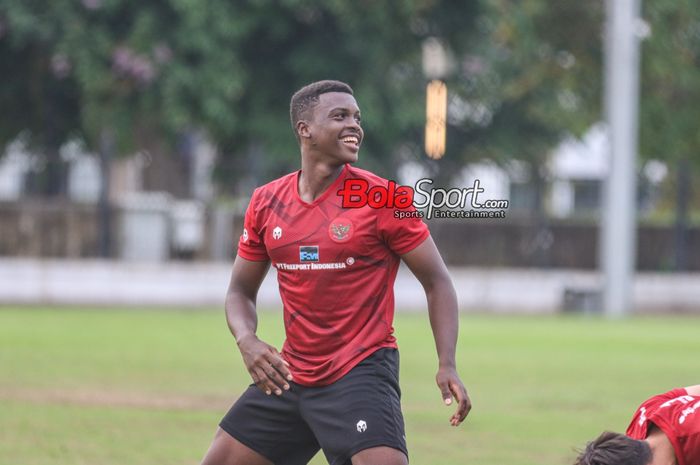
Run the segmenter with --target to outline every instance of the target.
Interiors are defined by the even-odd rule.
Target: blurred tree
[[[345,79],[355,88],[363,110],[367,134],[361,163],[386,175],[393,175],[396,164],[406,158],[423,160],[424,84],[420,60],[421,42],[432,35],[441,39],[455,59],[455,71],[447,80],[451,95],[447,157],[438,163],[425,162],[441,176],[450,177],[466,162],[486,158],[505,163],[514,158],[525,162],[535,180],[546,177],[541,170],[551,147],[569,133],[579,135],[601,117],[603,2],[527,0],[433,0],[429,1],[211,0],[204,5],[194,0],[4,0],[0,6],[0,69],[3,74],[0,102],[6,110],[0,117],[0,144],[25,131],[29,140],[53,148],[75,134],[98,152],[105,130],[113,134],[116,153],[128,153],[142,147],[154,152],[175,152],[186,133],[202,127],[221,148],[218,180],[226,190],[251,171],[259,182],[297,166],[298,151],[287,117],[289,97],[294,90],[313,80],[329,78]],[[645,9],[653,33],[644,46],[641,147],[643,155],[662,159],[673,154],[693,155],[697,142],[691,106],[679,104],[697,98],[697,7],[692,0],[658,0]]]
[[[437,31],[457,44],[465,44],[477,0],[456,2],[339,1],[283,0],[242,1],[210,0],[205,6],[193,0],[115,0],[45,1],[5,0],[0,11],[0,51],[12,83],[23,91],[28,78],[41,92],[30,101],[7,87],[1,101],[20,115],[27,107],[38,122],[31,124],[20,119],[3,125],[2,142],[13,139],[20,130],[29,128],[31,140],[40,140],[47,132],[39,122],[48,118],[46,109],[49,104],[68,111],[52,121],[57,132],[49,145],[56,147],[73,134],[85,138],[88,146],[99,152],[105,131],[110,132],[117,153],[128,153],[143,147],[154,153],[172,151],[185,132],[203,127],[222,150],[218,180],[225,186],[233,186],[238,178],[251,171],[261,180],[297,166],[298,149],[288,121],[288,99],[297,88],[315,79],[336,78],[353,84],[366,114],[367,136],[363,158],[371,167],[387,173],[399,144],[410,134],[419,134],[423,117],[423,98],[405,98],[422,94],[424,79],[420,71],[420,41]],[[40,56],[31,62],[27,50],[35,49]],[[70,96],[72,108],[60,102]],[[17,67],[17,57],[28,62]],[[47,89],[61,85],[53,94]]]
[[[448,150],[460,156],[444,158],[443,171],[455,172],[461,162],[485,158],[507,163],[512,159],[523,161],[529,169],[535,190],[537,216],[544,222],[542,200],[547,157],[551,148],[567,134],[580,135],[593,123],[603,118],[601,111],[603,74],[602,63],[602,36],[604,21],[604,1],[591,2],[530,0],[482,0],[473,47],[462,59],[451,87],[454,91]],[[697,129],[697,108],[700,102],[700,4],[692,0],[659,0],[643,3],[643,21],[637,26],[642,42],[641,96],[639,128],[641,161],[660,159],[675,167],[677,196],[676,203],[676,268],[684,269],[691,188],[690,170],[700,164],[700,133]]]
[[[700,167],[700,157],[694,155],[700,153],[700,132],[698,128],[698,106],[700,102],[700,3],[690,0],[657,0],[653,2],[646,2],[643,14],[647,22],[644,33],[648,35],[643,47],[640,128],[640,151],[644,157],[670,161],[686,159]]]
[[[25,9],[29,3],[7,1],[0,6],[0,75],[2,79],[0,92],[0,147],[21,135],[30,149],[46,156],[35,161],[36,168],[32,175],[31,190],[38,194],[57,195],[65,193],[65,167],[60,159],[58,147],[79,127],[80,113],[80,94],[75,82],[67,78],[70,69],[65,57],[54,52],[53,45],[61,34],[59,21],[46,21],[28,14]]]
[[[476,19],[477,38],[473,47],[462,59],[452,84],[455,94],[452,102],[450,146],[460,162],[487,158],[501,163],[516,159],[528,164],[534,178],[542,175],[550,149],[566,135],[580,135],[600,118],[601,97],[602,29],[602,2],[580,2],[568,0],[553,3],[542,0],[483,0],[482,14]]]
[[[3,64],[3,78],[8,83],[0,97],[4,110],[0,142],[7,142],[23,132],[27,141],[45,155],[49,169],[58,157],[58,148],[70,137],[81,137],[89,148],[101,154],[102,190],[100,197],[101,241],[102,256],[109,253],[109,208],[107,199],[110,159],[116,154],[132,153],[138,149],[149,150],[152,158],[171,159],[178,141],[193,128],[207,128],[214,137],[237,125],[236,103],[242,91],[242,74],[236,56],[240,38],[246,29],[246,21],[237,17],[231,1],[211,0],[204,7],[198,2],[189,0],[151,1],[140,2],[124,0],[39,1],[5,0],[0,7],[0,60]],[[155,171],[170,187],[187,186],[181,170],[165,171],[160,163]],[[53,189],[45,189],[45,194],[54,194]]]
[[[676,270],[686,269],[687,241],[691,192],[691,172],[700,166],[700,132],[698,128],[700,97],[700,3],[690,0],[657,0],[653,2],[645,2],[643,14],[647,22],[648,30],[642,31],[649,35],[643,46],[640,117],[640,152],[643,158],[664,160],[670,164],[676,174],[675,255],[674,260]]]
[[[6,143],[25,130],[28,141],[48,153],[56,150],[69,137],[82,137],[91,149],[99,151],[107,131],[113,136],[116,154],[131,153],[138,149],[171,152],[185,132],[195,128],[205,127],[214,135],[230,132],[237,122],[236,104],[243,90],[244,77],[236,57],[240,36],[245,33],[246,21],[238,18],[230,1],[210,0],[205,8],[197,2],[184,0],[134,2],[125,0],[37,1],[5,0],[0,8],[0,50],[4,83],[0,99],[5,111],[0,122],[0,143]]]
[[[409,142],[414,146],[421,141],[424,121],[424,78],[421,68],[421,43],[427,37],[438,33],[454,43],[460,52],[468,47],[477,1],[423,1],[419,2],[362,0],[357,2],[296,0],[246,2],[239,11],[251,24],[241,49],[241,61],[247,72],[245,90],[237,109],[246,117],[224,139],[224,148],[228,156],[220,167],[219,176],[222,180],[232,179],[246,162],[253,167],[254,184],[297,168],[299,152],[289,120],[288,107],[291,94],[306,83],[322,79],[339,79],[352,84],[362,110],[366,137],[363,145],[361,164],[387,176],[393,176],[400,157],[400,149]],[[267,157],[258,156],[263,150]]]
[[[129,1],[83,0],[75,6],[74,24],[64,35],[59,46],[75,64],[75,77],[79,82],[84,101],[82,108],[82,129],[91,146],[98,148],[104,131],[109,131],[113,135],[117,154],[132,153],[136,150],[147,150],[154,162],[151,188],[189,186],[182,169],[167,169],[167,160],[176,158],[179,144],[192,129],[207,128],[214,138],[236,126],[238,120],[237,103],[243,91],[244,74],[236,53],[246,23],[238,18],[231,2],[220,0],[208,1],[205,9],[199,2],[183,0],[133,2]],[[181,194],[190,194],[185,190]]]
[[[602,88],[601,83],[603,4],[599,1],[594,2],[529,0],[481,0],[482,7],[476,21],[476,37],[470,50],[459,59],[456,73],[449,85],[453,93],[449,111],[448,154],[441,162],[445,173],[458,173],[462,164],[486,159],[512,169],[514,160],[518,161],[517,167],[530,181],[532,204],[532,230],[525,249],[531,250],[535,264],[546,265],[548,261],[547,250],[550,236],[544,202],[547,177],[547,162],[552,148],[568,135],[580,136],[600,118]]]

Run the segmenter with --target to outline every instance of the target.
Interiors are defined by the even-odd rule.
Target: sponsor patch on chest
[[[300,262],[319,262],[319,246],[299,246],[299,254]]]

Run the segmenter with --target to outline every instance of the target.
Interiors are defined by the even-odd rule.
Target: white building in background
[[[552,153],[548,168],[551,179],[551,187],[548,199],[549,213],[556,217],[563,218],[576,214],[588,214],[597,212],[601,205],[601,194],[602,184],[609,170],[609,144],[604,124],[598,124],[589,129],[582,139],[570,138],[561,143]]]
[[[479,198],[492,200],[509,199],[510,197],[511,178],[508,171],[492,163],[484,162],[467,165],[462,170],[455,185],[469,187],[473,186],[475,180],[479,180],[480,188],[484,189],[483,193],[479,194]]]
[[[594,216],[601,208],[602,187],[609,170],[609,145],[604,125],[600,123],[590,128],[581,140],[570,136],[551,152],[547,169],[549,187],[545,195],[545,205],[549,214],[557,218],[568,218],[574,216]],[[514,160],[504,167],[488,161],[484,161],[467,165],[453,178],[452,186],[435,186],[444,188],[451,187],[471,187],[477,178],[485,191],[480,197],[485,199],[510,200],[511,211],[530,211],[534,206],[534,192],[526,167],[523,163]],[[420,179],[429,176],[427,169],[418,162],[412,161],[402,165],[399,170],[398,177],[401,184],[412,186]],[[642,173],[652,189],[664,180],[668,171],[666,164],[656,159],[645,163]]]
[[[602,122],[590,128],[582,139],[569,138],[562,143],[552,153],[548,167],[551,178],[551,186],[548,198],[549,213],[555,217],[563,218],[575,215],[590,215],[599,211],[602,205],[602,188],[609,171],[610,159],[610,149],[606,129]],[[639,185],[641,196],[640,213],[653,209],[657,187],[667,178],[668,170],[666,163],[657,160],[648,160],[640,170],[645,182]]]
[[[608,170],[608,142],[603,124],[596,124],[580,139],[570,138],[561,143],[552,153],[547,167],[550,179],[546,202],[550,214],[559,218],[594,214],[600,206],[601,187]],[[473,185],[475,179],[479,179],[484,199],[510,199],[512,210],[529,210],[533,204],[533,195],[525,167],[515,160],[506,169],[487,160],[465,166],[454,178],[451,186],[434,186],[439,187],[468,187]],[[97,203],[101,187],[99,156],[87,152],[81,142],[73,141],[64,145],[59,152],[68,165],[67,195],[71,200],[81,203]],[[25,179],[30,172],[39,168],[34,157],[21,141],[17,140],[7,146],[5,156],[0,157],[0,201],[17,201],[25,194]],[[206,204],[213,199],[214,191],[211,175],[216,157],[216,148],[200,134],[193,134],[191,174],[189,181],[194,200]],[[110,198],[118,203],[122,197],[143,192],[143,170],[150,162],[148,154],[139,153],[113,161],[110,183]],[[404,185],[414,186],[419,179],[429,176],[427,169],[420,162],[410,161],[402,165],[397,173],[398,181]],[[665,179],[668,169],[661,161],[651,161],[645,165],[643,173],[651,185],[657,185]],[[183,206],[178,211],[191,210],[191,204],[186,210]]]
[[[217,148],[205,137],[201,133],[197,133],[193,136],[194,140],[192,170],[190,180],[191,192],[195,200],[203,202],[209,202],[214,199],[215,194],[215,190],[212,178],[217,156]]]
[[[15,201],[21,198],[24,192],[24,181],[27,174],[31,169],[32,163],[32,158],[21,141],[17,140],[7,146],[5,155],[0,158],[0,201]]]
[[[99,168],[99,162],[96,156],[87,152],[79,141],[71,141],[60,148],[60,155],[62,160],[68,163],[67,195],[69,199],[82,203],[95,203],[99,196],[101,182]],[[29,174],[43,168],[37,158],[26,146],[20,138],[9,144],[5,150],[5,154],[0,157],[0,201],[16,201],[21,199],[26,193],[25,189],[26,179]]]
[[[166,192],[148,192],[143,189],[144,170],[151,163],[150,156],[145,153],[114,159],[110,167],[109,198],[120,211],[117,227],[117,256],[123,259],[158,262],[169,258],[171,252],[181,257],[192,256],[204,247],[205,239],[206,204],[212,200],[215,192],[211,177],[216,157],[216,148],[200,134],[194,134],[192,138],[191,167],[188,180],[192,199],[178,199]],[[96,205],[99,200],[102,184],[99,155],[89,152],[79,140],[73,140],[63,145],[59,151],[61,158],[67,165],[66,196],[71,202]],[[22,141],[18,139],[6,147],[4,156],[0,156],[0,201],[17,202],[27,195],[26,185],[28,176],[42,169],[41,157],[34,156]]]
[[[452,182],[452,186],[432,186],[437,188],[470,187],[474,184],[475,179],[480,180],[480,187],[485,190],[479,197],[490,199],[508,199],[511,178],[505,170],[495,164],[488,162],[482,162],[467,165],[460,172]],[[402,164],[398,171],[398,182],[402,185],[411,186],[415,186],[418,180],[429,177],[429,171],[418,162],[412,161]]]
[[[67,192],[69,199],[81,203],[96,203],[99,198],[101,187],[101,177],[100,172],[99,159],[96,154],[88,153],[81,142],[74,140],[65,144],[60,150],[61,158],[68,163],[68,173]]]
[[[80,140],[72,140],[63,145],[59,151],[62,160],[67,163],[67,195],[70,200],[81,203],[96,203],[99,198],[101,187],[100,162],[98,154],[89,152]],[[39,159],[26,146],[20,138],[6,146],[4,155],[0,156],[0,200],[13,201],[20,200],[26,193],[26,178],[30,173],[42,169]],[[193,134],[191,171],[188,180],[193,199],[203,202],[207,202],[213,199],[215,190],[211,177],[216,159],[216,149],[202,134]],[[140,152],[128,157],[120,157],[113,160],[111,165],[110,188],[110,198],[116,202],[125,195],[143,191],[143,171],[151,162],[149,154]]]

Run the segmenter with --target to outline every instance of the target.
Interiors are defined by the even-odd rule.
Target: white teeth
[[[343,139],[344,142],[358,144],[358,139],[353,137],[347,137]]]

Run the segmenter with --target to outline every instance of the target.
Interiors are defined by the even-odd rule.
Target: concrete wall
[[[231,263],[194,263],[172,262],[162,264],[88,260],[2,259],[0,263],[0,304],[132,306],[198,307],[203,306],[223,307],[224,297],[230,275]],[[600,288],[599,276],[593,272],[564,270],[544,271],[540,270],[452,268],[451,274],[457,290],[461,309],[467,311],[507,313],[544,314],[563,311],[565,290],[588,291]],[[634,301],[638,312],[692,312],[700,315],[700,274],[668,274],[642,273],[637,275],[634,288]],[[421,310],[425,308],[425,295],[420,285],[408,270],[401,268],[395,284],[397,309],[406,310]],[[276,283],[275,271],[271,270],[263,284],[257,301],[261,307],[281,308],[281,304]]]

